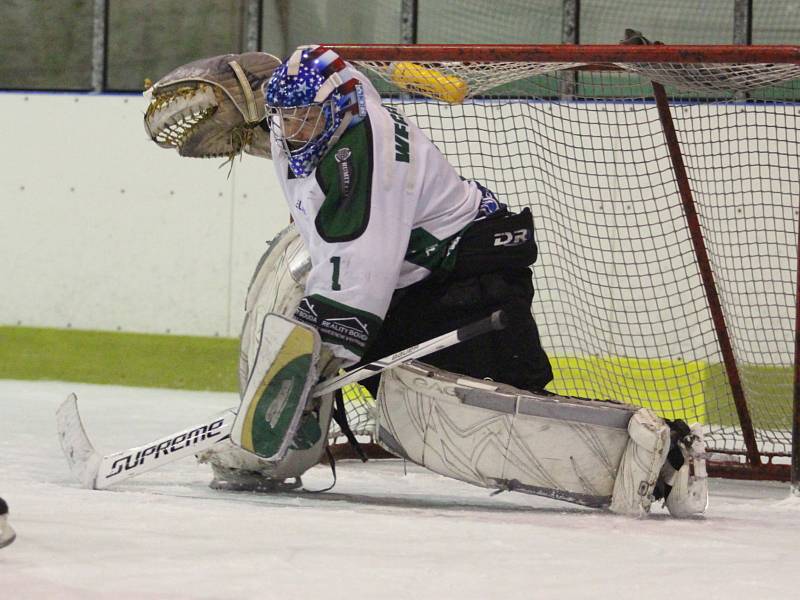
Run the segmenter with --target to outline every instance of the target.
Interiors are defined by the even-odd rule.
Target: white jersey
[[[295,224],[311,255],[312,267],[306,286],[306,294],[295,316],[315,326],[337,356],[351,363],[357,361],[376,334],[387,312],[394,291],[423,280],[436,270],[447,269],[455,259],[455,248],[461,233],[476,217],[483,194],[476,183],[462,179],[423,132],[395,108],[384,106],[371,83],[349,66],[346,75],[358,77],[364,87],[367,115],[363,121],[347,130],[322,159],[310,177],[294,178],[279,142],[272,141],[272,154],[277,174]]]

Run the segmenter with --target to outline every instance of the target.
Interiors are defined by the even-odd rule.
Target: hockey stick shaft
[[[57,411],[58,430],[62,448],[73,473],[85,487],[92,489],[103,489],[166,464],[211,448],[229,437],[236,413],[231,409],[201,424],[180,431],[147,444],[101,457],[95,450],[84,430],[77,406],[77,397],[72,393]],[[324,395],[349,384],[356,383],[409,360],[421,357],[490,331],[502,329],[506,326],[504,313],[497,311],[489,317],[396,353],[320,383],[312,389],[312,396]]]
[[[312,396],[319,396],[329,393],[349,384],[358,382],[407,361],[427,355],[461,342],[491,331],[503,329],[506,325],[505,314],[501,311],[495,311],[491,316],[442,335],[410,347],[378,360],[347,372],[339,376],[319,383],[312,390]]]

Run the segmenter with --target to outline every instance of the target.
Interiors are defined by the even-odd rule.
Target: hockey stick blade
[[[229,438],[235,415],[233,410],[229,409],[201,423],[141,446],[102,457],[95,483],[94,489],[104,489],[118,482],[158,468],[163,465],[206,450]]]
[[[197,454],[229,438],[235,416],[235,409],[230,409],[202,424],[177,432],[145,445],[102,456],[96,452],[85,432],[78,410],[76,394],[72,393],[57,411],[58,432],[61,445],[72,472],[85,488],[102,489],[184,457]],[[412,359],[418,358],[490,331],[502,329],[507,325],[503,311],[497,311],[489,317],[406,349],[379,360],[318,384],[311,391],[312,396],[324,395],[351,383],[355,383]]]
[[[203,451],[221,442],[229,437],[235,413],[229,409],[205,422],[141,446],[102,456],[95,451],[83,427],[77,407],[77,397],[73,392],[57,411],[58,431],[61,445],[72,472],[86,489],[104,489],[116,483],[158,468],[165,464]]]
[[[58,434],[61,447],[72,473],[85,488],[94,489],[98,472],[102,458],[95,450],[86,434],[78,411],[76,394],[71,393],[58,409],[56,415]]]

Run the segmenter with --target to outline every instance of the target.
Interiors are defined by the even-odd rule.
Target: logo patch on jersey
[[[323,342],[342,346],[359,356],[363,354],[370,340],[371,334],[379,329],[382,320],[370,313],[355,309],[318,295],[313,295],[303,299],[297,309],[294,316],[299,320],[313,326],[319,332]],[[313,302],[314,309],[313,313],[307,309]]]
[[[324,319],[320,325],[320,329],[329,332],[335,332],[343,336],[348,339],[353,339],[358,340],[365,344],[369,337],[368,324],[356,317],[345,317],[343,318],[330,318]]]
[[[528,229],[521,229],[513,231],[494,233],[494,242],[493,246],[516,246],[524,244],[528,241],[530,233]]]
[[[339,190],[343,208],[349,203],[352,197],[353,187],[353,173],[352,152],[349,147],[343,147],[336,151],[334,156],[338,166],[339,172]]]
[[[317,312],[313,303],[309,299],[308,297],[304,297],[296,310],[296,317],[307,322],[315,323],[317,318]]]
[[[395,124],[394,128],[395,154],[395,158],[396,162],[401,162],[410,163],[410,150],[408,126],[404,116],[397,110],[390,106],[385,106]]]

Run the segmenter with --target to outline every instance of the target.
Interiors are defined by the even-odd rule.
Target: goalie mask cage
[[[549,390],[565,395],[614,400],[650,407],[662,416],[705,425],[711,475],[796,480],[798,428],[798,223],[800,219],[800,169],[798,151],[800,119],[800,47],[689,46],[331,46],[370,77],[389,103],[395,104],[428,135],[463,177],[480,180],[512,208],[531,207],[541,256],[532,269],[536,293],[533,310],[556,375]]]

